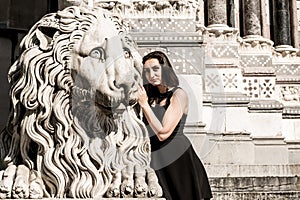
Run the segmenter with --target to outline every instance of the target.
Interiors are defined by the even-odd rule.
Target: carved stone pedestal
[[[79,200],[165,200],[165,198],[88,198],[86,199],[76,199]],[[57,198],[45,198],[42,200],[58,200]],[[60,198],[59,200],[70,200],[70,198]]]

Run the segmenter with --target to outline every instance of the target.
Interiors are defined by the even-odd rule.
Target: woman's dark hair
[[[172,87],[176,87],[180,84],[178,78],[173,69],[171,63],[165,53],[164,53],[160,51],[153,51],[143,57],[142,63],[145,64],[146,61],[153,58],[158,60],[161,66],[162,72],[162,83],[166,86]],[[142,78],[143,76],[144,87],[147,93],[148,99],[148,103],[152,105],[153,101],[161,95],[157,87],[154,86],[149,83],[145,76],[144,72],[143,70]]]
[[[162,70],[162,81],[164,85],[171,87],[176,87],[179,85],[179,81],[178,78],[173,69],[171,63],[165,53],[164,53],[160,51],[153,51],[143,57],[142,63],[145,64],[146,61],[153,58],[158,60],[161,66]],[[148,82],[143,71],[143,79],[144,83],[148,83]]]

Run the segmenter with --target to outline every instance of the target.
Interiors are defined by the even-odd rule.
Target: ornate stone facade
[[[59,10],[70,4],[86,7],[101,7],[122,17],[131,35],[139,47],[139,53],[143,55],[150,51],[158,49],[166,52],[170,57],[180,78],[182,86],[189,92],[191,107],[185,131],[191,139],[198,154],[204,162],[213,187],[214,199],[264,198],[268,199],[285,198],[296,199],[300,197],[299,179],[300,169],[300,59],[298,39],[297,0],[235,0],[223,1],[185,0],[163,1],[159,0],[105,1],[90,0],[82,1],[66,1],[60,1]],[[233,188],[229,192],[226,188]]]
[[[171,58],[182,80],[182,86],[188,89],[190,95],[199,99],[190,103],[193,107],[185,130],[192,140],[198,151],[199,156],[203,159],[207,167],[217,199],[223,197],[227,199],[239,199],[240,195],[233,193],[238,191],[254,197],[261,194],[254,194],[248,193],[256,189],[248,188],[242,191],[234,185],[229,186],[235,188],[231,194],[224,192],[220,187],[228,187],[236,176],[245,178],[237,180],[242,185],[250,181],[254,181],[257,188],[266,186],[262,180],[267,181],[263,177],[269,175],[262,173],[258,173],[259,165],[267,165],[266,170],[272,170],[275,177],[285,176],[291,187],[282,188],[287,191],[300,189],[295,184],[295,180],[290,178],[299,172],[300,166],[295,164],[299,164],[300,146],[299,142],[300,136],[299,132],[300,126],[299,79],[298,71],[300,59],[297,48],[293,47],[292,41],[288,41],[289,35],[297,36],[292,26],[292,20],[285,22],[285,26],[280,28],[281,33],[270,35],[273,31],[270,24],[278,28],[283,25],[281,20],[287,20],[286,14],[289,9],[294,9],[293,4],[289,5],[288,1],[266,1],[246,0],[244,1],[197,1],[183,1],[187,4],[182,7],[178,7],[180,1],[161,2],[164,6],[159,7],[157,1],[133,1],[121,14],[128,23],[132,35],[138,44],[141,55],[157,48],[166,51]],[[294,193],[278,194],[276,187],[281,188],[286,184],[280,182],[278,186],[273,186],[274,193],[266,193],[266,198],[299,196],[299,192]],[[235,166],[241,166],[240,174],[234,174],[232,170]],[[280,172],[281,166],[291,170]],[[275,15],[277,20],[271,21],[270,15]],[[236,26],[229,26],[230,21]],[[265,4],[270,6],[265,10]],[[132,8],[138,9],[133,13]],[[255,178],[249,180],[248,176]]]

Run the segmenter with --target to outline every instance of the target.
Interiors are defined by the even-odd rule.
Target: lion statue
[[[150,144],[147,130],[134,108],[137,102],[137,88],[141,81],[141,59],[134,42],[127,33],[126,27],[121,19],[100,8],[91,9],[82,7],[70,6],[59,12],[46,15],[32,27],[20,44],[21,55],[11,67],[8,73],[10,85],[11,108],[6,127],[1,134],[1,146],[0,198],[86,198],[109,197],[162,197],[162,191],[154,171],[150,166]]]

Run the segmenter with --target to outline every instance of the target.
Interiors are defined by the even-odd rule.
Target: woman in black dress
[[[196,154],[189,139],[183,134],[183,130],[188,111],[188,97],[186,93],[182,88],[178,87],[179,83],[178,79],[167,56],[162,52],[158,51],[154,51],[143,57],[143,77],[145,85],[139,87],[139,104],[143,112],[146,125],[149,132],[151,144],[151,167],[155,170],[164,193],[164,197],[168,200],[192,200],[211,199],[212,195],[205,168]]]

